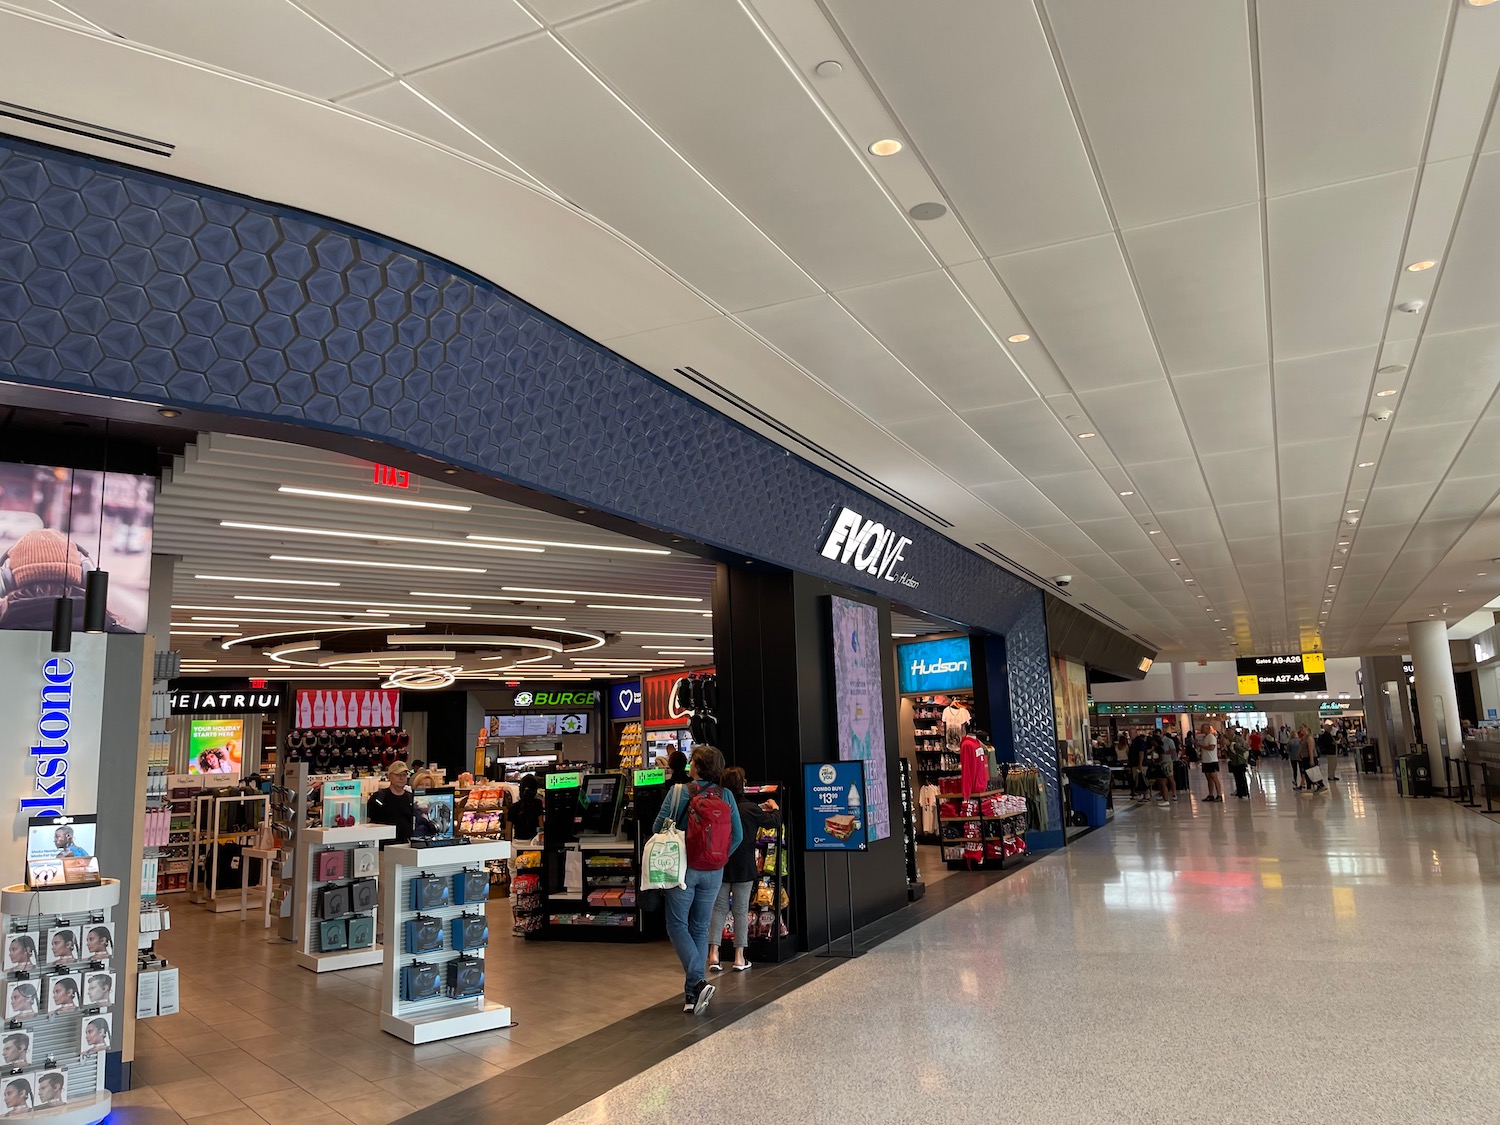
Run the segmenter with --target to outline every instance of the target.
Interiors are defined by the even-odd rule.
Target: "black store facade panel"
[[[150,420],[162,406],[182,412],[184,425],[317,444],[429,474],[436,463],[460,470],[456,483],[556,512],[586,507],[598,524],[663,542],[676,536],[726,558],[755,560],[729,567],[716,603],[716,657],[733,713],[722,738],[755,778],[777,775],[796,791],[792,763],[834,754],[826,710],[830,670],[809,623],[828,594],[842,590],[879,605],[887,634],[892,600],[961,623],[984,636],[994,706],[989,728],[1020,760],[1051,763],[1049,790],[1057,788],[1046,624],[1042,591],[684,394],[489,282],[419,251],[321,217],[15,139],[0,139],[0,381],[95,396],[92,402],[70,395],[65,409]],[[872,853],[859,880],[865,918],[894,907],[902,866],[895,844]],[[10,400],[46,401],[47,396],[12,388]],[[888,715],[895,711],[894,677],[887,680]],[[795,723],[795,736],[783,740],[781,722]]]

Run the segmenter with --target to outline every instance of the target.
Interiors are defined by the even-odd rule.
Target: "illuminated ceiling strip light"
[[[586,645],[565,650],[571,652],[581,652],[590,651],[603,646],[606,642],[606,638],[599,633],[567,628],[548,626],[533,626],[533,630],[558,633],[581,637],[592,643]]]
[[[491,543],[519,544],[528,547],[541,548],[550,547],[620,553],[644,554],[658,556],[668,556],[672,554],[670,550],[659,548],[633,547],[558,541],[545,541],[507,537],[491,536],[479,534],[470,534],[465,537],[469,540]]]
[[[299,610],[292,607],[259,607],[247,605],[238,605],[234,606],[220,605],[174,604],[170,608],[177,610],[197,611],[223,614],[232,617],[239,617],[246,614],[267,614],[271,613],[294,614],[305,616],[314,615],[352,617],[359,617],[360,613],[352,611],[331,610],[327,609],[317,610],[313,609]]]
[[[248,601],[316,605],[326,605],[364,607],[374,606],[410,610],[442,609],[447,610],[468,610],[470,606],[463,604],[439,603],[434,604],[315,598],[285,596],[237,594],[232,597],[237,601]]]
[[[567,619],[562,617],[491,614],[474,612],[423,611],[427,617],[460,618],[471,620],[498,621],[540,622],[561,622]]]
[[[346,618],[338,619],[321,619],[300,617],[292,618],[268,617],[245,617],[229,624],[257,626],[268,624],[278,624],[312,626],[349,626],[354,624]],[[386,621],[372,621],[367,624],[358,624],[358,628],[378,629],[385,627]],[[194,622],[205,626],[214,619],[206,619],[193,618]]]
[[[480,574],[488,573],[487,568],[482,568],[411,563],[399,563],[380,561],[359,560],[324,557],[269,555],[269,560],[310,564],[347,566],[449,573]]]
[[[449,592],[411,591],[411,596],[449,598],[457,598],[475,601],[492,601],[514,603],[525,602],[576,605],[575,599],[566,599],[543,597],[526,597],[495,595],[463,594]]]
[[[235,529],[258,531],[281,534],[291,534],[435,546],[449,548],[485,549],[537,554],[546,553],[541,547],[500,545],[495,543],[480,543],[463,540],[422,538],[397,535],[379,532],[361,532],[265,524],[221,519],[218,526]]]
[[[305,586],[330,587],[339,587],[342,583],[335,581],[296,579],[254,577],[244,576],[194,574],[194,579],[202,581],[241,582],[256,584],[279,584]]]
[[[408,634],[388,638],[388,643],[394,645],[410,645],[434,643],[450,646],[504,646],[545,649],[555,653],[563,652],[565,646],[559,642],[545,639],[502,635],[428,634],[417,635]]]
[[[169,634],[171,636],[210,638],[220,637],[230,635],[218,630],[205,632],[173,629]]]
[[[399,628],[418,628],[417,624],[381,622],[351,626],[339,622],[338,626],[300,630],[283,630],[267,633],[240,637],[223,643],[220,648],[227,650],[233,646],[298,635],[320,635],[330,633],[340,633],[370,631]],[[307,624],[305,621],[296,624]],[[260,625],[265,622],[255,622]]]
[[[705,637],[705,632],[693,633],[642,631],[622,631],[620,635],[625,636],[677,637],[682,638],[701,639]]]
[[[584,597],[599,597],[654,600],[693,603],[701,603],[704,599],[696,597],[637,594],[602,591],[590,591],[502,586],[503,591],[523,593],[554,594],[569,594]]]
[[[321,642],[315,640],[294,642],[265,651],[264,655],[276,663],[297,664],[304,664],[307,662],[284,660],[284,657],[297,652],[318,651]]]
[[[675,652],[698,653],[710,653],[715,651],[710,647],[643,645],[643,650],[650,652]]]
[[[466,504],[419,500],[403,497],[344,492],[283,485],[278,488],[279,493],[292,495],[370,503],[415,508],[457,512],[472,512],[472,505]]]
[[[638,606],[633,605],[601,604],[590,603],[586,606],[590,609],[618,611],[658,612],[677,613],[691,613],[709,616],[699,609],[686,607]]]

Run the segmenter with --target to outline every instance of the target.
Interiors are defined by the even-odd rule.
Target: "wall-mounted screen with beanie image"
[[[111,632],[145,632],[149,589],[155,483],[152,477],[0,462],[0,629],[51,630],[55,599],[66,596],[74,598],[74,628],[82,631],[86,574],[92,569],[109,572],[106,629]]]

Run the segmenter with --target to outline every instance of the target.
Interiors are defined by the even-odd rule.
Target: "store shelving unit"
[[[390,845],[382,852],[380,872],[380,909],[385,921],[386,955],[384,959],[381,1029],[415,1044],[511,1026],[511,1008],[482,996],[459,998],[444,994],[423,1000],[407,1001],[401,998],[402,970],[416,962],[436,966],[445,976],[447,962],[454,959],[448,929],[451,920],[477,906],[452,904],[418,912],[412,908],[412,879],[420,874],[431,874],[450,881],[456,873],[483,868],[490,862],[510,857],[511,845],[501,841],[426,848]],[[420,914],[440,918],[444,927],[442,950],[417,955],[406,950],[405,923]]]
[[[616,742],[615,751],[610,764],[626,771],[645,767],[645,740],[643,726],[640,719],[614,723],[614,731]]]
[[[36,1109],[19,1117],[55,1125],[95,1125],[110,1116],[112,1096],[105,1086],[105,1055],[82,1055],[84,1021],[102,1017],[109,1019],[111,1028],[110,1044],[117,1044],[123,1021],[116,1011],[125,1000],[121,983],[123,977],[110,962],[96,961],[65,967],[43,966],[26,974],[8,972],[7,990],[23,978],[50,992],[52,977],[58,973],[114,972],[114,986],[109,1005],[81,1006],[73,1013],[41,1012],[33,1017],[7,1022],[7,1029],[12,1027],[32,1034],[31,1065],[22,1072],[64,1071],[66,1104],[58,1108]],[[120,901],[120,882],[106,879],[100,886],[50,889],[38,892],[21,885],[0,889],[0,926],[7,937],[19,933],[30,933],[40,948],[50,930],[112,922]],[[56,1065],[43,1065],[46,1060],[54,1060]]]
[[[321,892],[324,887],[352,883],[360,878],[378,878],[379,864],[377,857],[374,876],[354,876],[352,858],[346,860],[344,877],[323,882],[316,878],[316,853],[332,849],[343,849],[351,853],[356,849],[366,850],[378,856],[379,843],[396,839],[395,826],[367,824],[341,828],[307,828],[299,833],[296,870],[303,874],[296,884],[294,931],[298,936],[297,962],[304,968],[317,973],[378,964],[384,959],[384,949],[378,939],[373,946],[361,949],[321,950],[319,923],[324,920],[320,907]],[[346,916],[352,916],[357,912],[350,910]],[[378,918],[377,911],[367,913]],[[381,933],[377,920],[376,933]]]
[[[1024,858],[1027,815],[1023,800],[1019,808],[1012,807],[1019,798],[1006,798],[1003,788],[973,793],[967,799],[959,792],[944,792],[939,799],[939,820],[942,839],[942,855],[950,870],[960,870],[983,866],[1005,867],[1007,848],[1019,848],[1012,858]],[[958,778],[946,778],[944,782],[956,785]]]
[[[548,895],[548,924],[543,933],[547,938],[557,940],[639,940],[642,935],[641,912],[637,903],[636,890],[639,880],[639,857],[636,843],[626,835],[614,840],[585,839],[564,845],[564,864],[569,863],[567,852],[578,852],[582,883],[576,891],[570,888]]]
[[[796,936],[790,929],[791,907],[791,858],[787,849],[791,838],[790,812],[782,785],[774,784],[746,788],[746,796],[753,801],[776,800],[781,818],[780,824],[775,828],[757,829],[757,878],[749,913],[750,924],[747,956],[751,962],[775,963],[788,959],[796,953]]]
[[[511,898],[513,921],[512,935],[524,937],[545,928],[548,913],[543,868],[543,848],[539,842],[518,842],[514,844],[513,872],[511,884]]]
[[[241,899],[238,886],[221,891],[219,885],[220,849],[234,843],[242,848],[253,845],[268,811],[268,797],[263,794],[236,794],[204,794],[193,798],[190,841],[192,901],[216,913],[241,909]],[[258,890],[251,895],[254,905],[260,906],[262,892]],[[242,881],[250,876],[242,862],[240,874]]]

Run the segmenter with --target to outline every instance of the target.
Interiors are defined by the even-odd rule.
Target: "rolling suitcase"
[[[1189,787],[1189,771],[1187,763],[1179,759],[1174,762],[1174,780],[1176,788],[1180,791],[1186,791]]]

